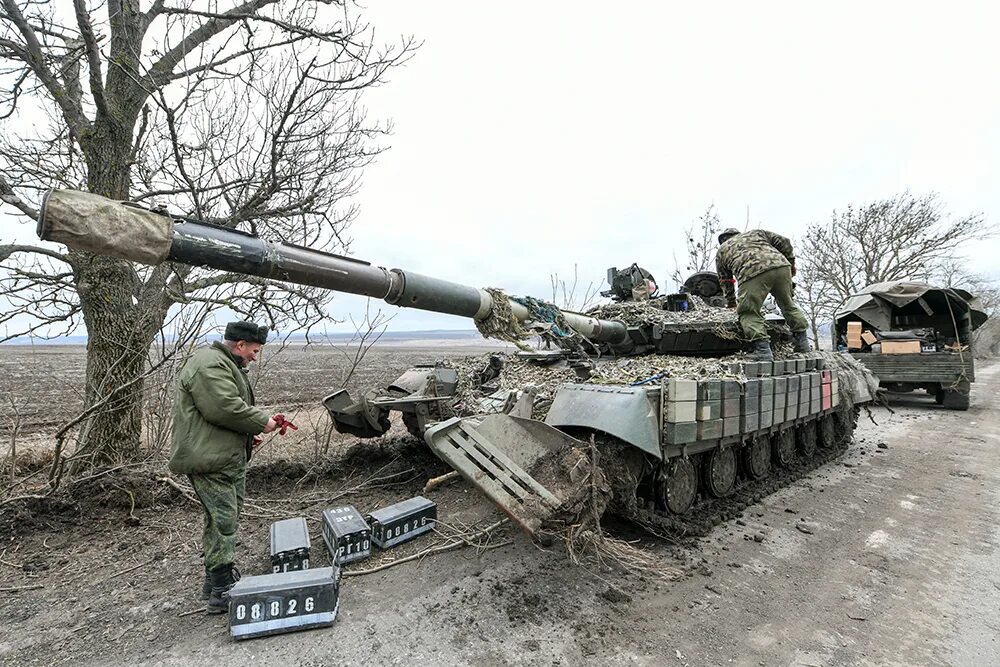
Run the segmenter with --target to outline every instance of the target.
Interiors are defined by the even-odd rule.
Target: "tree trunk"
[[[84,410],[100,405],[82,425],[70,474],[90,465],[118,464],[135,459],[140,452],[143,382],[141,378],[146,369],[148,351],[165,318],[161,287],[157,294],[149,294],[134,266],[128,261],[80,253],[75,274],[75,281],[88,334]],[[131,133],[113,119],[104,118],[95,124],[93,133],[83,145],[88,159],[88,190],[113,199],[128,199]]]
[[[87,465],[117,464],[134,459],[140,451],[143,382],[139,379],[145,370],[148,350],[162,321],[156,322],[139,308],[134,299],[139,279],[133,267],[126,261],[95,257],[77,276],[77,285],[88,335],[85,386],[85,409],[102,404],[82,425],[76,453],[78,459],[71,472]]]

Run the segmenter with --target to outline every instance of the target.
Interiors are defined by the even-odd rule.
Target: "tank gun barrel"
[[[72,248],[152,265],[169,261],[383,299],[393,305],[450,314],[482,320],[493,311],[493,296],[484,290],[396,268],[387,269],[368,262],[278,241],[269,241],[248,233],[200,221],[180,218],[88,193],[69,190],[52,190],[45,196],[39,216],[37,232],[40,239],[60,242]],[[626,326],[620,321],[605,320],[563,311],[567,325],[591,340],[617,343],[627,339]],[[513,316],[523,322],[531,320],[530,310],[516,300],[509,299]]]

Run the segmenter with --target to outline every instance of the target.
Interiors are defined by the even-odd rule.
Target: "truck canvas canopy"
[[[874,284],[847,298],[835,313],[835,331],[842,333],[848,320],[861,320],[874,330],[887,331],[914,326],[932,326],[934,320],[948,325],[936,327],[942,330],[957,328],[961,333],[966,334],[982,325],[987,318],[978,301],[970,292],[957,288],[942,288],[923,283],[903,281],[894,281]],[[899,319],[910,316],[912,324],[903,324]]]

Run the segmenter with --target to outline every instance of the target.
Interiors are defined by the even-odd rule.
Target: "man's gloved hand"
[[[796,267],[794,263],[792,263],[790,269],[792,278],[796,276]]]
[[[285,435],[288,429],[294,430],[298,430],[298,427],[285,417],[281,412],[271,417],[279,430],[280,435]]]
[[[737,307],[737,303],[735,302],[730,302],[728,303],[727,304],[727,308],[734,309]]]

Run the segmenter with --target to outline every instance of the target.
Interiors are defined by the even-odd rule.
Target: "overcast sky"
[[[835,3],[562,3],[373,2],[363,12],[384,41],[411,34],[424,43],[411,62],[365,98],[370,115],[395,121],[391,147],[365,173],[359,199],[361,213],[351,232],[356,257],[478,286],[500,286],[512,293],[551,298],[550,273],[570,278],[577,264],[583,288],[604,278],[606,268],[639,262],[667,286],[674,255],[683,253],[683,230],[714,202],[726,226],[758,225],[794,237],[810,222],[828,218],[833,209],[910,190],[916,195],[935,190],[954,213],[983,212],[992,222],[1000,222],[1000,112],[998,12],[992,3],[839,2]],[[460,317],[399,310],[393,330],[470,328]],[[972,269],[1000,275],[1000,240],[992,239],[968,249]],[[333,301],[331,313],[338,318],[364,309],[364,300],[346,295]],[[0,239],[32,231],[4,220]]]

